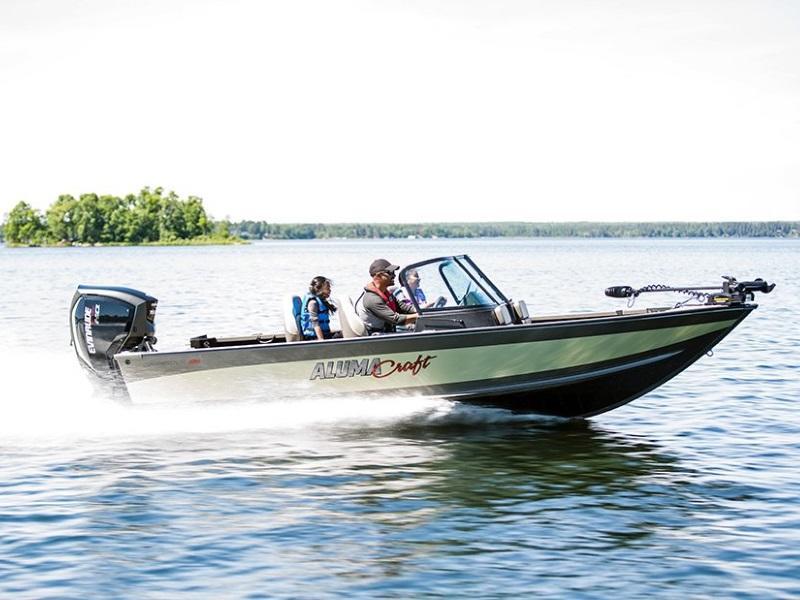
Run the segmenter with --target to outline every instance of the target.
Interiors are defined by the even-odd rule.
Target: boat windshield
[[[505,297],[467,256],[459,256],[434,259],[406,267],[400,274],[400,283],[404,286],[395,293],[401,301],[411,302],[421,309],[464,307],[478,307],[495,306],[505,301]]]

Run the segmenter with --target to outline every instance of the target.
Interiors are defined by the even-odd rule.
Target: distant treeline
[[[685,222],[595,223],[589,222],[549,223],[499,222],[488,223],[358,224],[279,224],[263,221],[215,222],[206,214],[200,198],[192,196],[182,200],[175,192],[165,193],[163,189],[145,187],[138,193],[120,197],[108,195],[82,194],[77,198],[63,194],[43,213],[20,201],[7,216],[0,231],[0,239],[11,245],[123,244],[221,242],[242,239],[300,239],[463,238],[500,237],[630,238],[749,237],[800,237],[800,221],[748,222]]]
[[[214,223],[207,215],[200,198],[192,196],[181,200],[175,192],[164,193],[163,188],[144,187],[139,193],[120,197],[109,195],[83,194],[76,198],[70,195],[61,195],[43,214],[25,202],[19,202],[6,217],[2,229],[5,242],[12,245],[135,244],[158,243],[178,243],[196,241],[224,241],[231,238],[227,221]]]
[[[800,237],[800,222],[714,222],[598,223],[584,222],[562,223],[534,223],[512,222],[477,223],[376,224],[278,224],[261,221],[242,221],[231,224],[231,234],[247,239],[310,239],[343,238],[367,239],[420,237],[428,238],[531,237],[614,238],[627,237],[670,238],[695,237]]]

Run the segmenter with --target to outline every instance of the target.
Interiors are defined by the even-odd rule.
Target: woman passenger
[[[406,282],[409,289],[412,293],[417,304],[421,308],[428,308],[434,305],[434,302],[428,302],[423,291],[419,286],[420,281],[421,279],[417,270],[415,269],[411,269],[406,274]],[[402,302],[409,304],[412,302],[408,298],[405,289],[399,287],[393,294]]]
[[[341,337],[341,332],[332,332],[330,328],[330,315],[335,312],[336,308],[330,300],[331,288],[331,281],[323,276],[316,276],[310,283],[308,292],[303,298],[300,319],[303,336],[305,340],[321,340]]]

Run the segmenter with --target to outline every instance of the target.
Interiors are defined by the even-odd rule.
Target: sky
[[[800,3],[793,0],[713,1],[481,0],[306,0],[302,2],[253,0],[5,0],[0,3],[0,214],[23,199],[43,211],[62,193],[129,194],[149,185],[201,197],[212,217],[280,222],[605,221],[800,220]]]

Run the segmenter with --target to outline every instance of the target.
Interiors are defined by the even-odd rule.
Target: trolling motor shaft
[[[770,293],[776,286],[760,278],[750,281],[738,281],[732,276],[723,276],[724,281],[721,286],[694,286],[676,287],[660,284],[653,284],[636,289],[631,286],[613,286],[605,289],[605,295],[609,297],[636,299],[641,293],[662,292],[673,292],[687,294],[708,304],[738,304],[754,299],[755,292]]]

